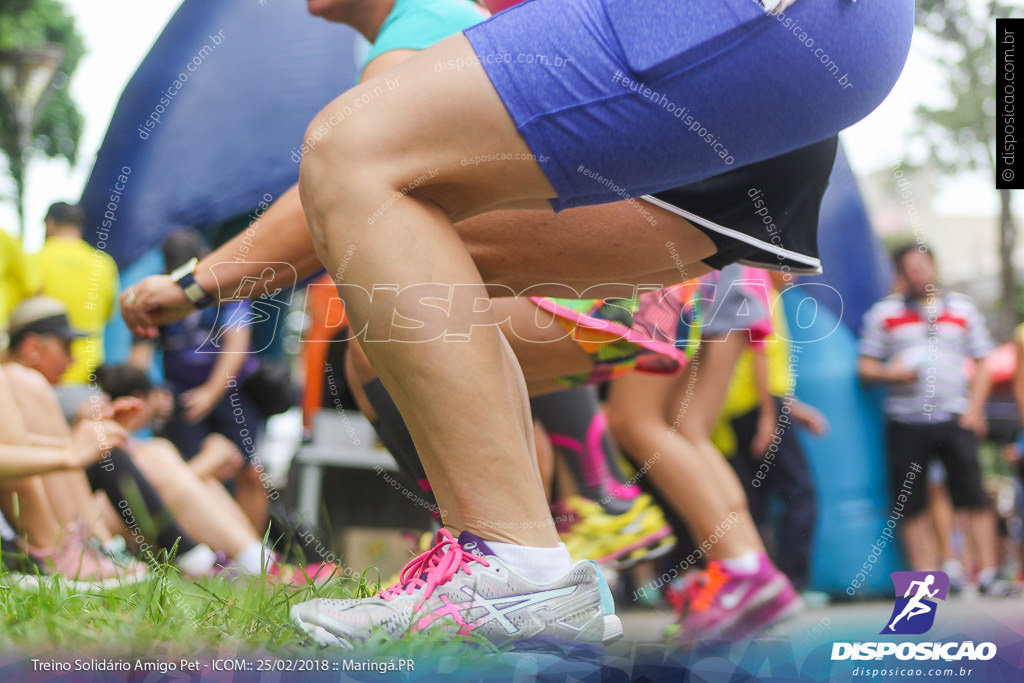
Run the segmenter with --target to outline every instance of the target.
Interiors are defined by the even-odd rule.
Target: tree
[[[63,49],[64,56],[44,104],[33,127],[29,149],[22,149],[12,108],[0,98],[0,147],[7,158],[9,171],[15,186],[16,200],[22,231],[24,230],[24,196],[26,167],[33,155],[44,155],[48,157],[64,157],[72,166],[76,161],[84,121],[69,92],[70,78],[85,51],[83,42],[76,29],[74,19],[59,0],[3,0],[0,4],[0,51],[38,47],[42,45],[56,45]]]
[[[922,125],[919,135],[927,144],[931,160],[943,172],[953,174],[964,171],[981,169],[987,170],[994,183],[996,162],[995,92],[996,74],[995,17],[1021,16],[1021,9],[996,0],[917,0],[917,26],[937,41],[934,59],[945,75],[951,104],[941,107],[918,106],[916,113]],[[999,190],[1000,207],[999,230],[1001,300],[996,330],[998,337],[1007,338],[1014,325],[1017,287],[1012,258],[1017,239],[1011,204],[1012,196],[1010,190]]]

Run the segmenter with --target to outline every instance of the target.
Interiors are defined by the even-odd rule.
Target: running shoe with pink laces
[[[352,649],[366,642],[373,633],[381,632],[394,641],[408,633],[437,628],[461,635],[478,634],[497,644],[539,636],[593,644],[612,641],[622,636],[622,625],[615,613],[611,593],[593,562],[577,562],[561,580],[539,585],[512,572],[490,549],[484,540],[465,530],[456,540],[446,528],[437,532],[434,546],[408,563],[402,571],[400,582],[372,597],[360,599],[316,599],[296,605],[291,610],[292,621],[319,643]]]
[[[720,637],[736,640],[748,638],[793,615],[803,609],[802,601],[785,575],[775,568],[765,554],[759,556],[759,568],[752,574],[731,573],[721,562],[712,561],[706,570],[687,583],[681,597],[682,614],[677,637],[684,641]]]

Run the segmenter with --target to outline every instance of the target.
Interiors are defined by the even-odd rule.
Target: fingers
[[[183,398],[183,402],[184,410],[183,414],[187,422],[194,424],[199,422],[208,414],[211,407],[204,401],[200,395],[193,394]]]
[[[104,400],[103,400],[90,404],[90,409],[87,415],[88,419],[93,420],[108,420],[113,418],[114,410],[109,401]]]
[[[766,453],[770,439],[770,435],[757,434],[751,443],[751,455],[758,459],[762,458]]]
[[[827,419],[821,412],[811,407],[809,415],[810,421],[810,431],[816,436],[822,436],[827,433],[829,425]]]
[[[181,394],[181,402],[183,409],[183,415],[186,421],[190,423],[197,423],[201,416],[201,408],[197,395],[192,391]]]
[[[81,424],[75,434],[78,453],[87,454],[88,463],[103,459],[112,448],[124,448],[128,441],[128,431],[119,423],[107,417],[99,420]]]
[[[120,413],[133,412],[137,411],[143,407],[144,403],[140,398],[133,396],[124,396],[116,399],[111,404],[114,414],[116,415]]]
[[[150,316],[149,312],[152,306],[149,290],[149,282],[152,276],[124,290],[120,298],[121,313],[127,327],[136,335],[145,338],[154,338],[157,334],[157,329]]]
[[[136,397],[122,397],[117,399],[112,403],[113,419],[120,424],[126,425],[140,414],[144,407],[144,402],[140,399]]]
[[[110,420],[105,422],[104,427],[104,434],[107,444],[111,447],[122,448],[127,444],[128,436],[127,430],[118,422]]]

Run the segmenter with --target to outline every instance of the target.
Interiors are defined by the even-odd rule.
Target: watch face
[[[211,299],[197,282],[193,279],[183,290],[187,299],[196,306],[210,301]]]

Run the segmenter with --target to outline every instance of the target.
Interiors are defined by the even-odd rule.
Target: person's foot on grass
[[[120,567],[102,551],[102,544],[89,537],[85,529],[80,525],[69,525],[63,537],[53,550],[41,550],[29,547],[26,553],[43,566],[46,573],[58,576],[68,582],[99,589],[138,582],[147,576],[148,570],[145,564],[134,560]]]
[[[615,613],[611,593],[592,561],[576,562],[563,578],[542,585],[514,573],[478,536],[464,531],[457,540],[445,529],[439,530],[434,547],[409,562],[401,573],[401,582],[370,598],[342,600],[321,598],[295,605],[291,610],[292,620],[321,645],[338,645],[350,650],[364,643],[377,631],[397,640],[408,633],[440,628],[451,633],[480,635],[497,644],[540,636],[594,644],[612,641],[622,635],[622,625]]]

